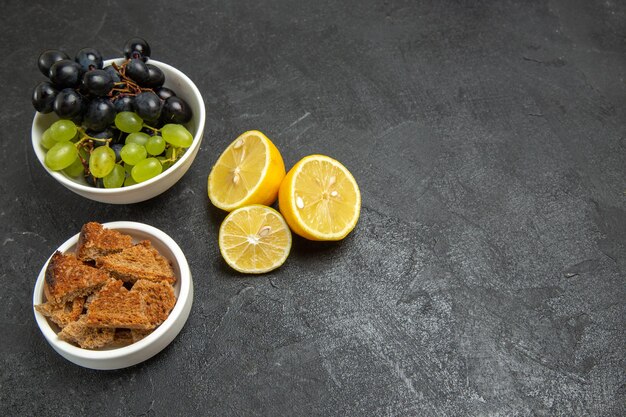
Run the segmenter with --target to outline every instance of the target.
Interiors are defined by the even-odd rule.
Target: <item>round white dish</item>
[[[189,169],[200,148],[202,140],[206,116],[203,98],[194,83],[183,73],[170,65],[151,59],[147,62],[156,66],[162,70],[165,76],[165,86],[175,91],[176,95],[187,101],[194,115],[187,125],[194,138],[193,143],[175,164],[157,176],[144,182],[130,186],[110,189],[93,187],[87,184],[83,178],[71,178],[62,172],[50,170],[44,163],[46,151],[40,144],[42,134],[58,117],[53,113],[44,114],[37,112],[34,117],[31,132],[32,145],[36,155],[42,166],[55,180],[70,190],[88,199],[111,204],[127,204],[141,202],[154,197],[164,192],[174,185]],[[121,64],[124,59],[105,60],[105,66],[113,62]]]
[[[57,335],[55,328],[42,314],[35,310],[34,306],[45,302],[44,291],[45,272],[50,258],[43,266],[36,282],[33,295],[33,306],[36,321],[43,335],[55,351],[68,360],[76,364],[87,368],[105,370],[117,369],[132,366],[148,359],[160,352],[179,334],[188,318],[193,300],[193,282],[188,263],[182,251],[175,241],[165,233],[158,229],[142,223],[123,221],[103,223],[104,228],[114,229],[132,236],[133,240],[137,242],[145,239],[150,240],[153,246],[166,258],[171,261],[177,280],[174,286],[177,301],[168,318],[150,334],[143,339],[130,345],[120,348],[96,350],[83,349],[60,339]],[[78,240],[79,234],[76,234],[60,246],[57,250],[63,253],[75,251]]]

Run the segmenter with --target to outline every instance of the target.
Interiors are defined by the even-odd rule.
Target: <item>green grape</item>
[[[124,187],[129,186],[137,184],[137,183],[130,175],[128,176],[127,176],[124,182]]]
[[[80,158],[76,158],[72,164],[63,170],[64,173],[71,177],[77,177],[82,174],[84,173],[84,167]]]
[[[193,137],[189,131],[183,126],[179,124],[166,124],[161,130],[161,134],[164,140],[172,145],[177,147],[181,147],[185,148],[190,146],[193,141]]]
[[[128,135],[125,140],[125,144],[132,143],[136,143],[140,145],[145,146],[148,141],[151,137],[149,135],[143,132],[135,132]]]
[[[52,147],[46,154],[45,161],[46,166],[52,170],[56,171],[64,169],[68,167],[77,159],[78,151],[74,144],[67,142],[59,142]]]
[[[121,157],[125,164],[135,165],[139,162],[143,160],[147,157],[147,152],[144,146],[139,145],[135,143],[128,143],[122,147],[120,153]]]
[[[55,122],[49,127],[53,139],[58,142],[70,141],[72,139],[76,136],[77,130],[76,126],[73,121],[61,119]]]
[[[132,177],[135,181],[139,183],[150,179],[158,175],[162,172],[162,166],[158,159],[154,158],[148,158],[141,161],[134,166],[131,173]]]
[[[111,172],[115,166],[116,157],[115,156],[115,152],[110,147],[106,146],[101,146],[96,148],[92,151],[91,156],[89,162],[89,168],[92,175],[97,178],[103,178]]]
[[[53,139],[51,131],[51,129],[49,128],[43,132],[40,144],[47,150],[53,147],[57,142]]]
[[[125,172],[128,173],[130,176],[131,170],[132,172],[133,165],[131,165],[127,163],[124,164]]]
[[[128,133],[138,132],[142,129],[143,125],[143,119],[136,114],[132,112],[121,112],[116,115],[114,122],[117,128],[123,132]]]
[[[103,183],[105,188],[118,188],[122,186],[126,177],[125,171],[123,167],[119,164],[115,164],[114,168],[112,169],[110,173],[103,178]]]
[[[164,139],[160,136],[151,136],[145,145],[147,152],[151,155],[158,155],[162,154],[165,149],[166,143]]]

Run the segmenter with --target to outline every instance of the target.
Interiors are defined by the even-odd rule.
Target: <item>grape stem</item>
[[[125,74],[126,66],[130,60],[126,60],[124,63],[119,66],[115,63],[111,64],[113,68],[117,71],[123,81],[115,84],[126,84],[126,89],[112,88],[108,95],[112,98],[114,91],[126,93],[131,96],[134,96],[142,92],[147,91],[153,91],[153,88],[142,88]]]
[[[109,144],[112,140],[112,138],[98,138],[92,137],[86,134],[86,131],[82,128],[77,126],[77,130],[81,133],[81,137],[78,142],[77,141],[75,145],[77,148],[84,147],[83,143],[89,140],[94,141],[100,142],[104,142],[106,146],[109,146]]]
[[[83,164],[83,169],[85,173],[85,174],[89,175],[90,173],[88,164],[87,160],[82,157],[83,156],[79,154],[78,156],[81,161],[82,166]]]
[[[175,162],[177,159],[176,150],[178,149],[175,147],[172,148],[172,153],[171,157],[160,162],[163,162],[161,163],[168,162]]]
[[[144,123],[143,126],[144,127],[149,129],[153,131],[154,132],[160,132],[160,129],[152,127]]]

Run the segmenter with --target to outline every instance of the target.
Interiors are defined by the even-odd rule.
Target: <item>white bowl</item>
[[[161,351],[177,336],[183,327],[189,315],[193,299],[193,283],[188,263],[182,251],[175,241],[162,231],[146,224],[123,221],[103,223],[104,228],[113,229],[131,235],[136,242],[146,239],[151,241],[152,245],[166,258],[171,261],[177,280],[174,286],[175,293],[177,300],[175,306],[166,320],[150,334],[140,341],[124,347],[105,350],[95,350],[83,349],[62,340],[58,336],[54,326],[40,313],[33,308],[36,321],[45,338],[55,351],[68,360],[83,367],[94,369],[108,370],[128,367],[147,360]],[[33,306],[44,302],[44,288],[45,274],[50,257],[41,270],[34,288],[33,301]],[[76,234],[60,246],[57,250],[63,253],[75,251],[79,235]]]
[[[88,185],[83,178],[72,178],[59,171],[52,171],[45,165],[44,160],[46,151],[40,144],[42,134],[58,117],[53,113],[44,114],[37,112],[33,121],[31,135],[33,148],[43,168],[56,180],[70,190],[88,199],[111,204],[126,204],[144,201],[154,197],[164,192],[172,186],[187,172],[198,152],[202,139],[205,123],[205,107],[201,94],[193,82],[183,73],[170,65],[151,59],[147,62],[156,66],[162,70],[165,76],[165,86],[173,90],[176,94],[187,102],[192,110],[193,116],[187,126],[194,137],[193,143],[176,163],[156,177],[135,185],[113,189],[97,188]],[[124,60],[120,58],[103,62],[105,66],[114,62],[121,64]]]

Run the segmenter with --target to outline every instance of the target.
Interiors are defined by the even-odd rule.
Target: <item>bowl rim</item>
[[[80,348],[58,338],[57,334],[51,326],[46,317],[35,309],[35,305],[43,303],[43,286],[46,270],[52,255],[47,259],[38,276],[33,292],[33,309],[37,324],[46,339],[54,348],[67,355],[77,358],[89,360],[113,360],[129,356],[142,350],[156,342],[168,332],[175,324],[183,312],[187,303],[192,302],[189,298],[192,293],[192,285],[191,272],[185,256],[178,244],[168,235],[159,229],[143,223],[128,221],[115,221],[101,224],[106,228],[119,230],[124,229],[136,230],[148,234],[168,247],[172,252],[175,259],[171,260],[177,263],[180,271],[180,290],[174,307],[165,321],[146,337],[127,346],[105,350],[93,350]],[[79,232],[61,244],[55,251],[64,253],[70,248],[78,243]]]
[[[200,145],[206,120],[206,112],[203,98],[199,90],[192,80],[181,71],[170,65],[150,58],[147,62],[161,68],[164,68],[172,72],[185,82],[191,90],[193,96],[197,99],[201,112],[198,116],[198,128],[194,135],[192,144],[186,150],[182,157],[177,160],[173,165],[155,177],[140,183],[122,187],[114,188],[98,188],[84,185],[69,178],[59,171],[50,170],[44,163],[45,152],[41,148],[40,141],[40,137],[34,134],[36,125],[40,119],[47,115],[35,111],[31,128],[31,140],[33,148],[37,158],[44,169],[58,181],[63,184],[78,191],[90,193],[97,195],[108,195],[128,193],[146,188],[162,179],[180,167],[191,157],[193,149]],[[103,67],[114,62],[117,64],[126,61],[122,57],[104,60]]]

